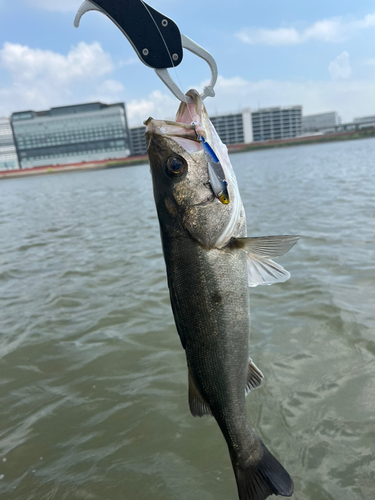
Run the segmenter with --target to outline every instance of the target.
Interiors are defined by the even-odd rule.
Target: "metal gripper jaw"
[[[82,17],[87,11],[95,10],[103,13],[118,27],[130,42],[141,61],[149,67],[153,68],[158,76],[178,99],[185,102],[189,100],[178,87],[169,74],[168,68],[177,67],[183,59],[183,47],[205,60],[209,64],[211,71],[211,83],[203,88],[202,98],[215,95],[214,86],[217,80],[217,68],[215,60],[208,52],[186,36],[181,34],[175,22],[154,9],[141,0],[85,0],[77,12],[74,23],[75,27],[79,26]]]

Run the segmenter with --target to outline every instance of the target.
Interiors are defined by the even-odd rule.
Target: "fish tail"
[[[262,451],[260,460],[257,462],[253,461],[246,466],[242,466],[232,457],[232,462],[237,484],[239,500],[264,500],[271,495],[279,495],[289,497],[293,494],[294,487],[293,482],[288,473],[273,455],[269,451],[264,444],[260,441]]]

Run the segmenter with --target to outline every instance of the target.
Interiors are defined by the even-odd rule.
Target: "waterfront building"
[[[354,118],[353,123],[357,124],[361,124],[359,126],[359,128],[371,127],[369,126],[375,126],[375,117],[374,115],[372,116],[367,116],[356,118]]]
[[[130,147],[132,156],[137,156],[146,155],[147,151],[145,135],[145,126],[140,126],[142,127],[129,128],[130,136]]]
[[[130,155],[130,145],[125,106],[123,102],[109,105],[98,102],[90,103],[52,108],[46,111],[25,111],[12,114],[11,120],[19,162],[21,168],[30,168],[38,166],[59,165],[124,158]]]
[[[324,113],[302,116],[302,133],[306,134],[311,133],[322,131],[326,132],[333,131],[341,122],[341,120],[337,113],[338,112],[328,112]]]
[[[252,119],[253,141],[261,141],[283,139],[296,137],[301,135],[302,109],[302,106],[291,106],[289,107],[282,107],[262,108],[252,112]]]
[[[13,137],[13,134],[9,118],[0,118],[0,171],[5,170],[11,170],[18,169],[19,167],[17,155]]]
[[[223,143],[227,145],[242,144],[247,144],[255,141],[281,139],[295,137],[301,135],[302,106],[264,108],[252,112],[248,107],[239,112],[209,117]],[[145,127],[130,128],[131,151],[133,155],[142,155],[147,154],[145,138],[144,135]]]
[[[247,108],[238,113],[215,116],[210,116],[210,119],[223,143],[227,145],[235,144],[248,143],[252,142],[253,138],[251,116],[251,112],[249,108]]]

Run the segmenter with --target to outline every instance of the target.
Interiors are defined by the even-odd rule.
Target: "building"
[[[252,112],[252,120],[253,140],[258,141],[275,140],[279,139],[292,138],[301,135],[302,110],[302,106],[292,106],[290,107],[283,107],[263,108]]]
[[[353,120],[353,123],[358,124],[360,129],[361,128],[375,126],[375,116],[367,116],[363,117],[355,118]]]
[[[337,113],[338,112],[326,112],[328,113],[323,113],[311,115],[307,115],[302,117],[302,133],[314,133],[314,132],[335,130],[335,127],[341,124],[341,120]]]
[[[248,143],[252,142],[253,138],[251,116],[251,112],[248,108],[241,111],[240,113],[223,115],[210,117],[210,119],[223,143],[227,145],[233,144]]]
[[[129,128],[130,136],[130,143],[131,155],[134,156],[147,155],[147,150],[145,136],[145,126],[140,126],[142,127]]]
[[[124,102],[108,105],[97,102],[92,103],[52,108],[50,110],[38,112],[30,111],[12,113],[11,120],[19,162],[21,168],[31,168],[36,166],[59,165],[122,158],[129,156],[130,152],[130,143]]]
[[[256,141],[280,139],[295,137],[301,135],[302,111],[302,106],[264,108],[253,112],[248,108],[243,109],[241,112],[209,117],[223,143],[227,145],[240,144],[246,144]],[[147,153],[144,134],[145,130],[144,126],[130,129],[131,147],[132,155],[143,155]]]
[[[11,170],[18,169],[19,167],[17,155],[13,137],[12,129],[8,118],[0,118],[0,170]]]

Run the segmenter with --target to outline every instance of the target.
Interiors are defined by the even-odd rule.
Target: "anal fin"
[[[263,373],[260,370],[251,359],[250,357],[249,359],[246,388],[245,391],[246,395],[252,390],[256,389],[256,388],[260,387],[261,384],[264,377]]]
[[[202,397],[199,391],[196,386],[190,371],[188,368],[188,376],[189,388],[188,390],[189,406],[191,413],[194,417],[201,417],[207,415],[212,415],[210,407]]]

